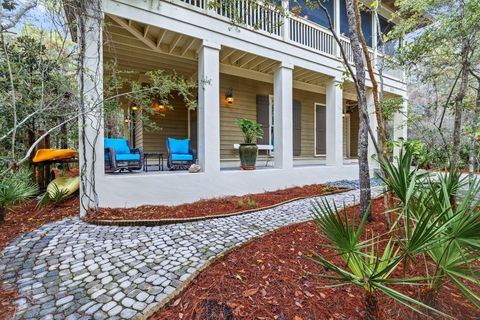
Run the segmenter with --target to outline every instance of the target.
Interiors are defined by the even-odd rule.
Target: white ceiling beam
[[[172,54],[176,47],[183,37],[183,35],[181,34],[177,34],[177,36],[175,37],[170,45],[169,53]]]
[[[196,40],[194,37],[192,40],[187,43],[186,44],[184,47],[181,52],[181,56],[184,56],[191,48],[196,41]]]
[[[236,50],[234,49],[228,48],[230,49],[223,49],[220,55],[220,60],[221,62],[225,62]]]
[[[163,29],[162,31],[161,29],[159,36],[157,38],[156,43],[156,47],[159,48],[160,48],[160,47],[165,36],[167,32],[167,30]]]
[[[114,16],[110,16],[115,22],[127,30],[133,35],[145,44],[150,48],[155,51],[160,52],[160,51],[154,42],[149,39],[144,37],[143,33],[123,20],[124,19]]]
[[[148,34],[148,33],[150,26],[151,25],[146,25],[144,29],[143,35],[146,39]]]
[[[254,55],[250,56],[252,57],[248,57],[246,58],[241,60],[238,66],[242,68],[243,68],[247,65],[254,60],[258,58],[258,56]]]

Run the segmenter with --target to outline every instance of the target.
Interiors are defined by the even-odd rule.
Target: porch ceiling
[[[112,15],[106,15],[105,19],[104,40],[104,60],[109,61],[115,60],[121,70],[133,71],[132,77],[141,77],[145,72],[158,69],[171,70],[188,77],[196,78],[197,68],[198,51],[203,41],[199,39],[165,29],[144,24]],[[221,73],[273,83],[273,74],[280,62],[234,48],[222,47],[220,53],[220,69]],[[294,88],[323,93],[328,76],[305,68],[295,67],[293,71]]]
[[[148,25],[143,24],[111,15],[107,15],[105,19],[106,25],[104,33],[104,57],[108,60],[112,59],[116,60],[120,68],[131,69],[140,73],[157,69],[174,70],[178,73],[190,76],[197,72],[197,51],[201,44],[201,40],[191,37]]]

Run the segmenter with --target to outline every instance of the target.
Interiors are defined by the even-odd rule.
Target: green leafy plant
[[[30,172],[24,169],[16,171],[10,171],[0,178],[0,223],[4,222],[3,221],[6,210],[12,209],[15,206],[23,203],[37,194],[38,190],[37,186],[32,181]]]
[[[252,199],[248,199],[247,206],[248,204],[248,207],[252,209],[257,207],[258,205],[256,201]]]
[[[336,190],[337,188],[334,186],[328,185],[324,187],[323,186],[323,191],[326,192],[332,192]]]
[[[262,138],[264,133],[263,128],[262,130],[262,125],[253,121],[249,120],[250,119],[240,118],[242,119],[238,119],[237,123],[241,130],[244,136],[244,143],[246,144],[250,144],[255,143],[258,138]]]
[[[65,201],[72,196],[68,194],[68,190],[64,189],[60,189],[55,183],[53,186],[53,191],[51,192],[45,192],[43,196],[41,198],[38,204],[38,205],[43,206],[48,204],[49,203],[57,204],[61,203]]]
[[[237,201],[237,208],[243,208],[245,205],[244,201],[242,200],[244,199],[241,199]]]

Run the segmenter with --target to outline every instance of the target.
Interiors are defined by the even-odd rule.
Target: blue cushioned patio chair
[[[112,172],[119,172],[126,171],[130,172],[134,170],[141,170],[143,162],[143,153],[142,149],[138,148],[130,149],[127,139],[121,138],[104,138],[105,162],[105,166],[107,171]]]
[[[189,167],[196,162],[196,156],[194,150],[191,149],[190,139],[181,139],[167,138],[166,146],[168,155],[167,166],[170,170],[188,170]]]

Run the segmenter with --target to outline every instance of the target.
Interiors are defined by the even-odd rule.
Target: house
[[[193,174],[186,171],[163,171],[110,174],[105,172],[103,137],[105,133],[103,123],[95,118],[102,110],[101,102],[103,73],[99,71],[83,80],[90,104],[95,106],[91,119],[85,123],[85,141],[81,147],[81,162],[89,180],[95,179],[95,192],[83,186],[82,200],[96,198],[100,207],[130,207],[148,204],[179,204],[206,198],[253,193],[299,185],[358,178],[357,148],[358,144],[358,116],[354,85],[342,78],[344,69],[337,44],[327,26],[326,16],[318,10],[304,10],[295,14],[283,15],[269,6],[255,5],[249,0],[239,0],[219,8],[211,8],[206,0],[134,1],[126,0],[103,0],[102,7],[104,23],[100,25],[92,18],[87,28],[86,68],[91,70],[115,60],[120,68],[130,70],[140,83],[146,71],[158,69],[177,72],[187,77],[209,81],[198,87],[198,109],[189,111],[180,101],[170,101],[173,107],[154,119],[162,127],[162,131],[150,131],[143,127],[141,121],[134,121],[135,106],[126,104],[124,112],[125,123],[124,136],[128,138],[132,147],[140,147],[147,152],[165,152],[166,137],[190,138],[197,151],[201,172]],[[274,146],[274,152],[260,152],[258,170],[244,171],[239,169],[238,151],[234,145],[242,142],[241,132],[236,124],[237,118],[248,118],[262,123],[266,133],[261,143]],[[352,53],[348,38],[348,26],[344,0],[331,0],[326,3],[350,63],[352,63]],[[362,14],[363,29],[375,64],[397,47],[398,43],[388,43],[379,51],[375,17],[366,12]],[[384,97],[406,98],[407,94],[402,71],[384,68]],[[391,29],[392,1],[383,1],[380,8],[380,25],[383,30]],[[394,116],[393,138],[406,137],[404,112]],[[371,91],[368,91],[371,127],[376,127]],[[282,6],[289,10],[297,4],[282,0]],[[234,13],[241,20],[241,24],[231,25]],[[233,103],[226,103],[226,97],[233,98]],[[101,47],[97,45],[98,38],[103,39]],[[370,145],[370,155],[375,153]]]

